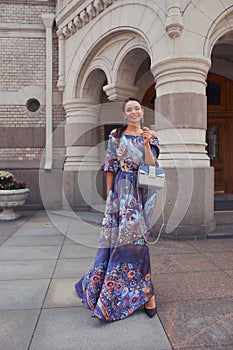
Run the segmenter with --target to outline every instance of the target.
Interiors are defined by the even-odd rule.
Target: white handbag
[[[137,186],[140,187],[152,187],[158,190],[163,188],[165,183],[165,172],[163,168],[156,167],[156,165],[148,165],[142,164],[139,166],[138,173],[138,179]]]

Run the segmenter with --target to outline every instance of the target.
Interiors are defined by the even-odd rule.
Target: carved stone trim
[[[179,37],[183,29],[183,19],[181,13],[181,11],[180,0],[168,0],[167,3],[167,13],[166,32],[167,30],[169,36],[173,38]]]
[[[88,23],[97,16],[108,7],[118,0],[94,0],[85,8],[77,14],[75,14],[75,17],[67,24],[61,29],[65,38],[66,39],[73,35],[76,31],[80,29]]]

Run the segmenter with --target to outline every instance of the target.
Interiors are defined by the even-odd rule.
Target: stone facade
[[[162,143],[161,164],[166,168],[167,190],[165,198],[158,198],[158,208],[161,200],[165,200],[165,223],[164,236],[171,238],[203,238],[215,227],[214,216],[214,170],[211,166],[206,150],[207,109],[206,92],[207,73],[213,72],[232,79],[232,55],[223,50],[224,45],[232,45],[233,0],[156,0],[152,1],[102,0],[15,1],[7,0],[0,3],[2,16],[0,27],[1,66],[5,67],[1,72],[0,100],[1,126],[1,140],[0,156],[4,168],[16,171],[29,181],[28,187],[35,190],[30,192],[29,205],[52,207],[76,207],[99,209],[103,203],[103,177],[98,170],[104,158],[106,133],[111,126],[122,123],[121,101],[131,95],[150,102],[145,105],[153,108],[153,84],[156,90],[155,113],[147,107],[144,122],[156,130]],[[41,103],[37,112],[28,112],[27,101],[33,97]],[[155,220],[154,231],[161,220],[158,209]]]

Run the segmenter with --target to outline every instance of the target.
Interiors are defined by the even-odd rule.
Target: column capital
[[[69,124],[75,123],[82,124],[94,124],[96,125],[98,121],[98,112],[99,102],[92,99],[84,98],[79,98],[73,100],[65,101],[63,104],[66,114],[66,123]]]
[[[48,28],[52,28],[52,27],[54,23],[55,17],[54,13],[43,13],[41,16],[42,19],[45,27]]]
[[[183,57],[168,59],[160,62],[151,67],[151,71],[155,79],[156,85],[156,89],[157,97],[162,95],[174,93],[180,93],[187,92],[205,94],[206,84],[206,78],[211,65],[211,61],[206,57],[202,56],[203,57]]]
[[[116,84],[112,83],[104,86],[103,89],[106,93],[110,101],[120,101],[124,100],[130,96],[134,96],[137,95],[138,91],[138,88],[134,86],[123,84]]]
[[[58,38],[62,40],[63,39],[65,39],[64,32],[63,34],[63,30],[59,29],[59,31],[58,29],[56,33]]]

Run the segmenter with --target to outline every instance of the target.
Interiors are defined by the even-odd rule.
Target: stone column
[[[98,141],[98,134],[96,128],[98,124],[98,107],[97,102],[92,99],[85,98],[81,98],[65,102],[64,106],[66,114],[65,137],[66,154],[64,166],[63,179],[63,183],[64,197],[63,206],[68,208],[68,202],[71,207],[90,207],[95,201],[98,196],[95,185],[96,179],[96,174],[100,166],[99,162]]]
[[[52,166],[52,67],[53,69],[52,62],[53,62],[52,57],[52,29],[54,22],[54,14],[48,13],[44,13],[46,14],[42,14],[42,19],[44,24],[46,28],[46,141],[45,160],[45,164],[44,168],[47,170],[51,170]]]
[[[205,87],[207,73],[210,67],[210,62],[203,58],[177,58],[164,61],[151,68],[154,75],[156,84],[155,119],[155,127],[162,143],[161,165],[166,168],[167,188],[167,193],[165,207],[165,219],[166,225],[164,235],[169,238],[177,239],[182,238],[205,238],[215,227],[213,212],[214,206],[214,170],[211,166],[206,150],[207,107]]]

